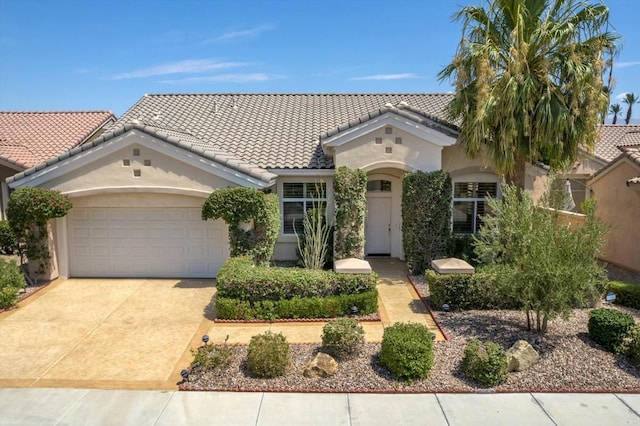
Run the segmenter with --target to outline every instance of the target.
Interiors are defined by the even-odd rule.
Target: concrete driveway
[[[143,279],[70,279],[58,281],[22,302],[18,308],[0,314],[0,388],[17,386],[146,389],[175,389],[180,377],[180,370],[187,367],[192,359],[189,349],[198,346],[202,335],[209,331],[213,322],[206,317],[207,308],[215,291],[215,280]]]

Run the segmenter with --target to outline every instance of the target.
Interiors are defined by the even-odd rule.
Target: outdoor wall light
[[[187,381],[189,376],[189,371],[186,369],[181,370],[181,373],[180,373],[184,381]]]

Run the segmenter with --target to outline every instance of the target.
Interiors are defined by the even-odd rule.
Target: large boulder
[[[303,373],[305,377],[310,378],[324,378],[329,377],[335,374],[338,370],[338,364],[334,358],[327,354],[319,352],[305,367]]]
[[[525,340],[519,340],[506,352],[508,364],[508,372],[516,371],[515,372],[527,370],[538,362],[539,362],[540,357],[536,350]]]

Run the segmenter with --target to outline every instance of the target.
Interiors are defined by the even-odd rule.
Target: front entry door
[[[368,255],[390,255],[391,249],[390,245],[391,239],[391,197],[367,197],[367,213],[365,227],[365,253]]]

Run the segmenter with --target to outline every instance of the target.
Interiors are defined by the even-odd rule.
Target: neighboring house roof
[[[604,167],[592,175],[590,179],[591,182],[598,179],[610,169],[620,162],[621,160],[630,161],[640,172],[640,141],[637,141],[634,145],[620,146],[618,148],[619,155],[611,161]],[[633,186],[637,188],[640,184],[640,176],[636,176],[626,181],[626,185],[630,187]],[[626,142],[630,144],[633,143],[637,135],[631,135],[630,137]]]
[[[109,111],[70,111],[68,112],[0,112],[0,158],[23,169],[29,168],[41,163],[88,140],[98,132],[102,127],[111,122],[115,121],[115,116]]]
[[[95,139],[80,146],[74,148],[48,160],[46,162],[30,168],[7,179],[8,184],[35,173],[44,168],[52,165],[111,140],[131,130],[137,130],[162,140],[168,143],[197,154],[202,157],[215,161],[221,165],[259,180],[266,183],[271,183],[277,176],[262,168],[258,167],[240,159],[212,149],[204,144],[199,139],[188,133],[137,124],[128,123],[115,125],[108,131]]]
[[[608,162],[613,161],[620,153],[619,146],[628,146],[640,144],[640,125],[604,125],[600,127],[600,137],[595,146],[594,155]]]
[[[146,95],[119,119],[116,126],[128,123],[136,123],[189,134],[196,139],[191,141],[192,147],[227,154],[264,169],[322,169],[333,168],[332,158],[324,155],[320,143],[321,138],[386,111],[385,104],[396,106],[404,102],[397,112],[411,117],[415,120],[429,120],[446,125],[445,107],[454,96],[450,94],[156,94]]]

